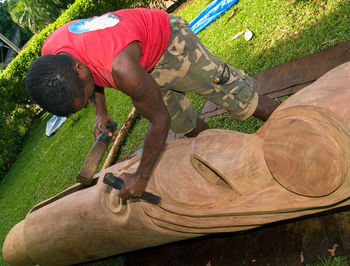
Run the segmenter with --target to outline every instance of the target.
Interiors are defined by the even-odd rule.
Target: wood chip
[[[322,45],[324,45],[328,43],[333,43],[338,39],[331,39],[333,40],[328,40],[323,42]]]
[[[335,252],[337,247],[339,246],[337,245],[339,244],[335,243],[332,248],[333,249],[328,249],[328,251],[329,251],[331,256],[335,256]]]
[[[242,31],[238,33],[234,36],[231,38],[231,41],[239,37],[240,36],[241,36],[247,31],[243,30],[245,31]]]
[[[301,250],[300,257],[300,262],[303,263],[304,262],[304,258],[303,253]]]
[[[231,14],[228,18],[224,24],[225,26],[228,22],[228,21],[232,19],[232,18],[235,14],[238,8],[237,7],[235,8],[234,9]]]

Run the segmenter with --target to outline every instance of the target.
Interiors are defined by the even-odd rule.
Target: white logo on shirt
[[[71,23],[68,28],[70,32],[75,33],[81,33],[98,30],[103,29],[110,27],[112,27],[119,23],[119,19],[116,15],[112,13],[108,13],[108,14],[87,19],[78,20]]]

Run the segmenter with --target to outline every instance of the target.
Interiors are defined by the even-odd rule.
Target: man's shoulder
[[[54,50],[58,49],[66,39],[68,42],[66,35],[68,24],[72,22],[68,22],[57,29],[48,36],[44,42],[43,46],[42,47],[42,55],[49,54],[56,54],[59,53]]]

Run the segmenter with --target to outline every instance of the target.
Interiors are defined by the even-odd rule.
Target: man
[[[210,53],[188,27],[186,21],[160,10],[139,9],[120,10],[97,17],[69,22],[51,34],[46,40],[42,49],[42,56],[34,62],[28,71],[26,81],[26,87],[30,97],[44,109],[56,115],[67,116],[88,106],[91,101],[94,105],[96,114],[95,125],[95,138],[100,131],[112,135],[106,128],[106,124],[110,117],[107,110],[103,87],[112,87],[130,96],[137,111],[150,122],[139,167],[135,173],[123,173],[124,186],[119,195],[124,198],[139,197],[144,190],[167,137],[169,128],[179,134],[193,137],[209,127],[204,121],[196,117],[195,108],[185,96],[185,92],[191,91],[201,95],[224,108],[237,118],[245,119],[253,115],[266,120],[278,104],[267,97],[260,96],[254,91],[252,79],[241,71],[227,65]]]

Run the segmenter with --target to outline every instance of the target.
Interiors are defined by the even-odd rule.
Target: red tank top
[[[46,40],[42,49],[42,55],[51,54],[57,54],[61,52],[65,52],[70,54],[88,66],[92,72],[96,84],[103,87],[111,87],[116,88],[112,76],[112,66],[113,60],[130,42],[139,41],[142,51],[140,62],[146,71],[150,71],[157,62],[167,47],[170,36],[170,27],[168,21],[168,15],[165,11],[152,9],[136,8],[138,9],[126,9],[108,13],[101,16],[88,19],[77,20],[69,22],[53,32]]]

